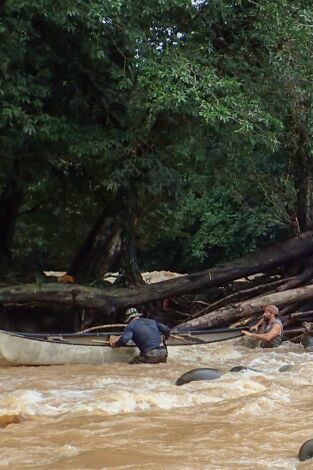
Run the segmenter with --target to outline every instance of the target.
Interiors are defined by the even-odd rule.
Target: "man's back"
[[[165,335],[165,337],[169,337],[170,329],[164,325],[154,320],[143,318],[138,318],[131,321],[128,325],[124,331],[123,335],[124,339],[128,341],[131,339],[137,346],[142,354],[148,351],[159,347],[162,343],[161,334]]]

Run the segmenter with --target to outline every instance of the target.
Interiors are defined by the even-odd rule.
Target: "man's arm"
[[[161,323],[156,321],[157,326],[159,331],[164,335],[165,339],[168,339],[170,335],[170,328],[165,325]]]
[[[123,334],[119,337],[113,337],[109,339],[110,345],[112,347],[120,347],[125,345],[131,340],[133,336],[133,332],[131,328],[128,326],[127,326],[124,331]]]
[[[261,334],[252,333],[248,331],[242,330],[241,332],[244,334],[257,340],[266,341],[271,341],[276,337],[281,334],[281,329],[280,325],[276,324],[275,324],[271,330],[267,333]]]
[[[260,326],[264,323],[264,318],[262,317],[255,325],[251,326],[250,331],[257,331]]]

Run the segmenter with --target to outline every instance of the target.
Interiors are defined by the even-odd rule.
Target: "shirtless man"
[[[265,307],[262,319],[248,331],[242,330],[242,333],[254,339],[261,341],[261,347],[266,348],[273,348],[278,346],[281,344],[283,336],[283,327],[282,323],[278,318],[279,313],[279,309],[274,305],[269,305]],[[251,331],[257,331],[261,325],[264,325],[265,327],[264,333],[254,333]]]

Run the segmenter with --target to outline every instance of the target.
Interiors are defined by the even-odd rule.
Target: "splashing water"
[[[239,469],[312,469],[313,462],[298,463],[297,454],[300,444],[313,437],[313,412],[312,401],[313,367],[312,354],[304,351],[301,346],[286,343],[276,350],[251,350],[241,346],[234,340],[190,350],[186,347],[177,347],[165,365],[130,365],[125,364],[0,368],[0,415],[1,451],[0,468],[24,469],[105,469],[109,468],[128,469],[208,469],[212,470]],[[192,382],[179,387],[175,386],[176,379],[185,372],[196,367],[210,367],[219,369],[223,374],[218,380]],[[228,371],[237,364],[255,369],[233,373]],[[294,365],[290,371],[281,373],[278,368],[288,364]]]

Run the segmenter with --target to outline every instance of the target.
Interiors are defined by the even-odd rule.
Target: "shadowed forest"
[[[313,237],[313,87],[312,82],[313,6],[311,1],[188,0],[63,0],[5,0],[0,6],[0,328],[76,330],[89,325],[120,321],[123,309],[136,304],[174,326],[224,308],[215,321],[201,322],[201,327],[230,324],[234,320],[260,313],[263,300],[245,310],[235,311],[232,303],[275,293],[289,292],[289,299],[271,299],[286,309],[286,321],[296,314],[313,311],[313,292],[295,293],[295,287],[309,288],[312,280]],[[167,270],[190,275],[156,285],[144,286],[141,271]],[[113,288],[102,278],[107,271],[119,273]],[[65,271],[58,283],[43,271]],[[257,279],[245,277],[261,273]]]

